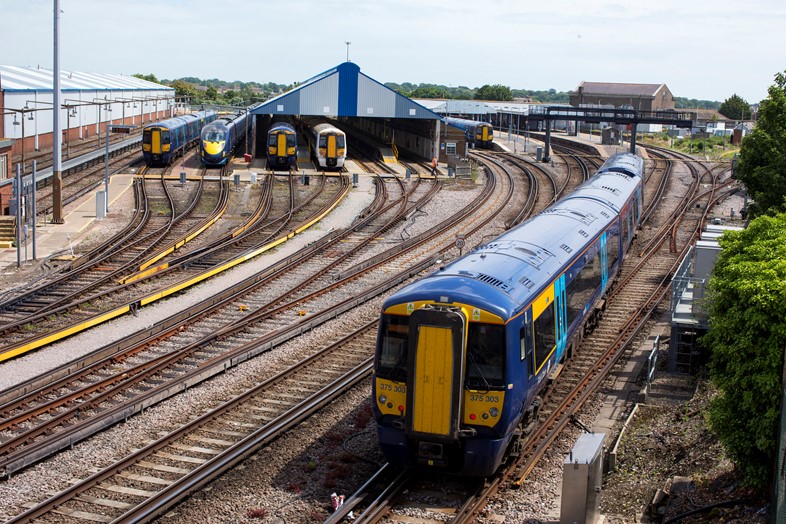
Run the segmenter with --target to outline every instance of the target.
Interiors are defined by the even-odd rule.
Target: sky
[[[516,89],[571,91],[582,81],[666,84],[674,96],[722,102],[736,93],[751,104],[765,99],[777,73],[786,71],[786,3],[782,0],[729,1],[725,0],[553,0],[547,3],[522,0],[275,0],[60,0],[60,58],[61,70],[131,75],[139,72],[170,80],[185,76],[289,84],[308,79],[349,59],[360,67],[362,72],[382,83],[428,83],[476,88],[486,84],[500,84]],[[53,67],[53,0],[0,0],[0,65]]]

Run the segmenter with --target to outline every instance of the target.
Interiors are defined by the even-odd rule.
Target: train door
[[[605,289],[608,280],[609,272],[608,258],[607,247],[607,233],[604,232],[600,238],[600,246],[601,268],[602,273],[601,276],[601,289]]]
[[[162,132],[158,129],[151,129],[151,152],[154,154],[161,154],[162,150],[162,142],[161,138]]]
[[[277,134],[276,155],[277,157],[282,159],[287,156],[287,135],[282,131]]]
[[[563,274],[554,282],[554,296],[556,311],[556,331],[557,335],[556,342],[556,354],[555,358],[558,363],[563,359],[567,341],[567,329],[568,325],[567,321],[566,298],[565,275]]]
[[[408,364],[411,387],[407,387],[406,425],[409,434],[427,435],[433,438],[458,439],[459,417],[461,412],[462,390],[464,367],[464,349],[466,338],[467,322],[462,312],[454,308],[431,308],[415,310],[410,316],[409,329]]]
[[[327,143],[326,158],[333,159],[337,158],[337,139],[336,135],[332,134],[327,136]]]

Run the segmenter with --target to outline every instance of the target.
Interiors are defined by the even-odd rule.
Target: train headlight
[[[386,404],[388,400],[386,395],[383,394],[378,397],[378,399],[379,403],[384,405],[385,404]]]
[[[489,416],[488,413],[483,413],[482,416],[483,419],[486,420],[490,417]]]
[[[496,417],[499,415],[499,411],[496,407],[492,407],[491,409],[490,407],[489,413],[492,417]]]

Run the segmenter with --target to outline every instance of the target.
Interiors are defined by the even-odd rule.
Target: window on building
[[[0,179],[6,179],[8,175],[8,154],[0,154]]]
[[[446,154],[449,155],[456,155],[456,143],[447,143],[446,146]]]

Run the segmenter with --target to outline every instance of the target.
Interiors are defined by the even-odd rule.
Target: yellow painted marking
[[[555,286],[551,285],[537,298],[532,302],[533,319],[537,319],[540,315],[554,300],[554,287]]]
[[[462,309],[465,316],[473,321],[475,321],[492,324],[503,324],[505,323],[501,317],[487,311],[462,303],[454,302],[449,305]],[[402,315],[409,316],[415,309],[420,309],[428,305],[436,305],[441,303],[433,301],[418,301],[391,305],[383,312],[386,314]],[[479,317],[475,318],[474,311],[479,311]],[[473,312],[472,316],[469,312]]]

